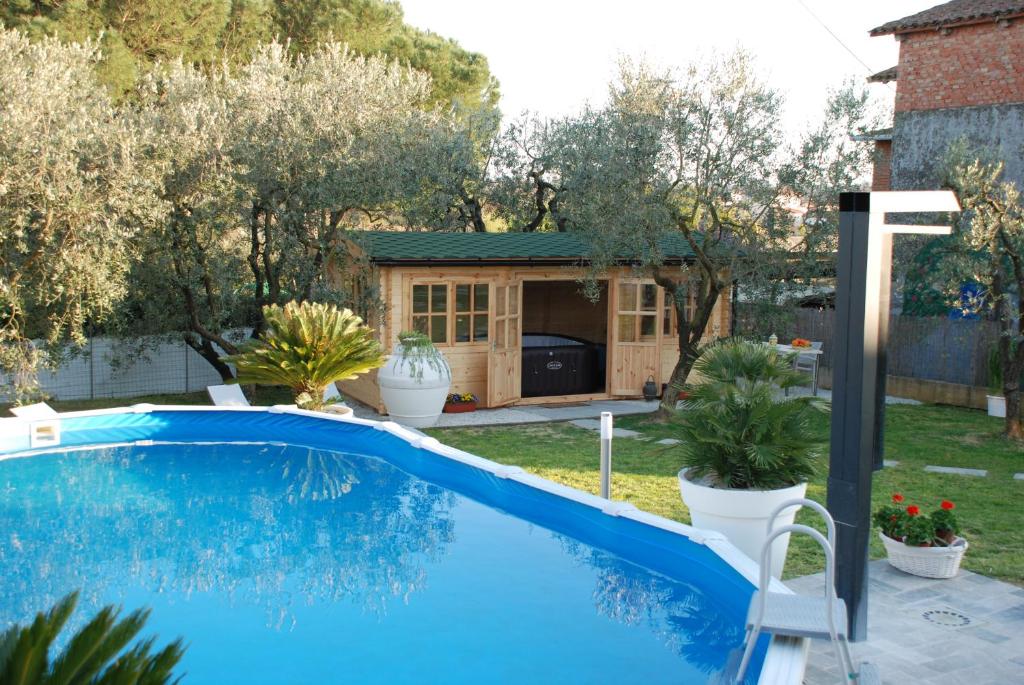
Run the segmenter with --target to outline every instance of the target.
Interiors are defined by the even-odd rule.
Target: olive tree
[[[866,99],[842,92],[830,101],[825,123],[811,130],[795,150],[786,147],[780,127],[782,97],[758,78],[749,57],[741,52],[687,69],[683,74],[656,71],[644,64],[623,63],[605,106],[587,108],[580,115],[550,122],[527,122],[511,135],[516,148],[509,157],[519,160],[520,217],[538,216],[524,226],[576,232],[584,238],[593,275],[629,256],[640,276],[651,278],[666,291],[675,311],[680,354],[664,398],[675,398],[699,354],[716,306],[736,281],[752,291],[766,291],[765,284],[797,276],[800,254],[829,259],[834,239],[818,238],[836,225],[825,216],[837,209],[829,194],[852,182],[870,159],[865,154],[852,153],[844,141],[850,131],[840,129],[862,118]],[[665,238],[680,238],[692,251],[693,265],[671,265],[664,253]],[[796,196],[818,219],[796,227],[783,202]]]
[[[945,183],[957,193],[964,211],[960,216],[945,258],[941,262],[941,270],[958,300],[960,283],[968,281],[981,285],[980,301],[968,305],[989,311],[997,323],[1000,335],[997,344],[998,364],[1001,371],[1003,393],[1006,399],[1005,436],[1019,440],[1024,439],[1024,427],[1021,420],[1021,378],[1024,373],[1024,312],[1021,307],[1024,290],[1024,211],[1020,191],[1015,184],[1003,178],[1003,164],[991,151],[971,148],[964,140],[952,144],[944,161]]]
[[[126,274],[136,256],[132,238],[140,227],[155,224],[164,210],[153,192],[152,178],[140,163],[138,142],[144,132],[128,123],[96,80],[94,67],[100,55],[94,43],[64,45],[51,38],[32,43],[18,31],[0,31],[0,371],[13,376],[15,396],[21,398],[34,391],[37,364],[54,360],[66,342],[83,343],[85,323],[105,319],[125,295]],[[42,339],[47,345],[39,350],[31,340]]]

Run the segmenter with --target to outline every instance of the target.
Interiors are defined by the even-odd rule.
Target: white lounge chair
[[[52,418],[58,416],[58,412],[44,402],[40,402],[34,404],[9,408],[11,412],[16,417],[36,420]]]
[[[232,384],[230,385],[213,385],[207,387],[207,391],[215,406],[229,407],[234,406],[240,406],[244,407],[251,406],[238,384]]]
[[[331,382],[325,389],[323,395],[323,400],[331,403],[324,407],[323,411],[333,413],[344,415],[350,415],[353,411],[343,402],[343,397],[337,388],[335,383]]]

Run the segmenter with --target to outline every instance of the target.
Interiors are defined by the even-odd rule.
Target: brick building
[[[872,189],[880,190],[924,189],[938,186],[938,167],[950,143],[963,136],[978,144],[997,148],[1005,162],[1005,177],[1024,187],[1024,0],[954,0],[885,24],[870,31],[871,36],[893,35],[899,42],[899,64],[869,77],[872,82],[896,82],[896,93],[892,128],[865,134],[857,138],[874,141],[877,153]]]

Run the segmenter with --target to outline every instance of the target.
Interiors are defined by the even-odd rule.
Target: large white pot
[[[381,391],[381,397],[390,417],[398,423],[417,428],[433,426],[441,413],[450,388],[452,370],[439,351],[435,360],[431,361],[415,354],[406,355],[402,345],[398,342],[386,363],[378,372],[377,381]]]
[[[987,412],[989,416],[1001,418],[1005,418],[1006,414],[1006,410],[1005,397],[996,395],[987,395]]]
[[[767,538],[767,528],[768,518],[774,509],[789,500],[802,498],[806,495],[807,483],[776,490],[752,490],[717,488],[695,482],[687,477],[687,468],[678,473],[680,492],[683,500],[690,511],[692,526],[722,533],[738,548],[759,564],[762,546]],[[778,536],[772,544],[772,557],[771,574],[777,578],[781,577],[789,542],[789,534]],[[800,506],[794,506],[785,510],[776,519],[775,528],[792,524]]]

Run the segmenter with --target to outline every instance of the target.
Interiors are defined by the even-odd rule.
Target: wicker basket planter
[[[965,539],[958,537],[947,547],[917,547],[909,546],[898,540],[892,539],[880,532],[879,535],[886,549],[889,563],[894,567],[909,574],[930,578],[943,579],[954,578],[957,574],[964,554],[968,547],[968,543]]]

